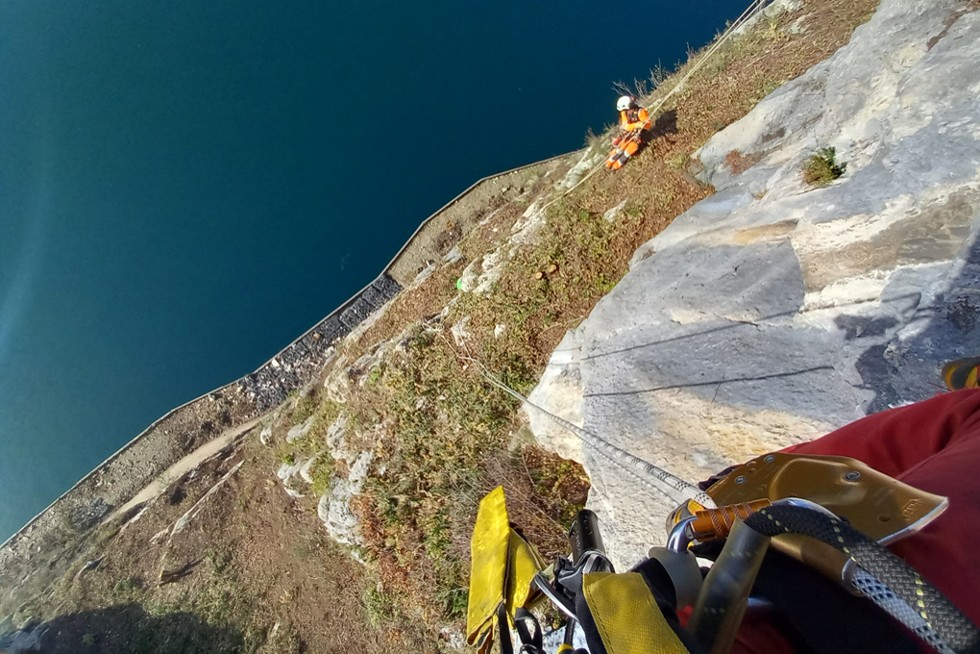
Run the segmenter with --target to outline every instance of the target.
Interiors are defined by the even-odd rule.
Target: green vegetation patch
[[[807,184],[818,187],[826,186],[843,175],[848,165],[844,162],[836,162],[836,151],[834,147],[823,147],[806,160],[803,166],[803,179]]]

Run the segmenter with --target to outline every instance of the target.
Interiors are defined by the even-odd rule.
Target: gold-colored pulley
[[[719,508],[706,510],[692,501],[678,508],[670,520],[675,523],[686,517],[694,517],[689,526],[691,540],[704,541],[726,537],[735,521],[744,518],[778,500],[790,498],[801,498],[818,504],[850,523],[853,527],[882,544],[895,542],[920,530],[940,515],[948,505],[947,498],[922,491],[890,477],[851,457],[770,453],[751,460],[733,470],[706,490]],[[839,581],[847,565],[847,556],[834,548],[805,536],[787,534],[773,538],[772,546]]]

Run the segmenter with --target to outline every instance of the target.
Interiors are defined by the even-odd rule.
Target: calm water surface
[[[7,0],[0,4],[0,540],[7,536],[164,411],[254,369],[375,276],[422,219],[478,177],[581,147],[586,130],[614,121],[612,81],[648,77],[650,67],[683,59],[688,45],[698,47],[743,10],[743,0],[641,3],[615,7],[594,2],[304,1],[281,3],[248,1]]]

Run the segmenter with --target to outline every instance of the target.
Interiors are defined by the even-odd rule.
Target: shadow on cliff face
[[[865,388],[876,393],[866,409],[869,414],[894,406],[927,398],[943,390],[940,367],[946,362],[960,357],[980,355],[980,237],[969,246],[959,274],[946,287],[946,291],[927,298],[923,292],[901,334],[893,334],[884,342],[878,342],[864,350],[855,363]],[[837,325],[855,338],[880,334],[890,331],[893,325],[888,318],[860,319],[864,322],[847,321],[851,316],[841,316]],[[901,293],[917,282],[914,271],[906,271],[907,278],[896,276],[894,293]],[[884,302],[890,291],[886,288]]]
[[[585,397],[635,395],[673,389],[720,389],[709,398],[735,405],[801,412],[799,396],[827,393],[841,385],[838,376],[826,377],[836,367],[848,368],[852,363],[861,381],[855,386],[873,395],[862,407],[867,414],[928,398],[943,391],[941,365],[956,358],[980,355],[980,237],[964,244],[957,265],[925,258],[894,269],[875,309],[862,309],[857,302],[852,313],[842,313],[833,320],[840,334],[827,333],[822,344],[820,332],[806,333],[782,322],[800,313],[797,305],[783,311],[772,311],[752,321],[726,321],[687,327],[672,327],[668,336],[585,354],[582,363],[612,357],[631,360],[634,367],[673,381],[648,387],[585,393]],[[773,353],[793,353],[792,366],[782,369],[774,363]],[[814,403],[812,418],[827,419],[825,404]],[[854,400],[839,393],[830,405],[844,407]],[[753,394],[752,386],[777,379],[781,382]],[[954,278],[948,275],[949,265],[960,266]],[[768,323],[783,325],[768,331],[759,331]],[[795,330],[801,332],[797,341],[790,337]],[[751,367],[758,361],[767,362],[760,368]],[[731,296],[743,297],[733,289]],[[703,361],[695,357],[706,352]],[[914,256],[914,243],[908,246]]]
[[[132,603],[100,609],[67,614],[38,625],[31,630],[33,634],[40,634],[40,648],[22,650],[15,648],[10,651],[38,652],[42,654],[125,654],[150,653],[169,654],[238,652],[244,650],[245,641],[240,630],[234,626],[217,626],[209,624],[193,613],[179,612],[153,616],[138,604]]]

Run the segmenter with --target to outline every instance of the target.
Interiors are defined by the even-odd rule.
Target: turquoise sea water
[[[311,1],[270,2],[236,1],[8,0],[0,4],[0,539],[4,538],[166,410],[252,370],[370,280],[425,217],[478,177],[581,147],[587,128],[599,129],[614,119],[612,81],[645,78],[658,62],[669,66],[706,41],[744,8],[742,0],[604,5],[593,2]]]

